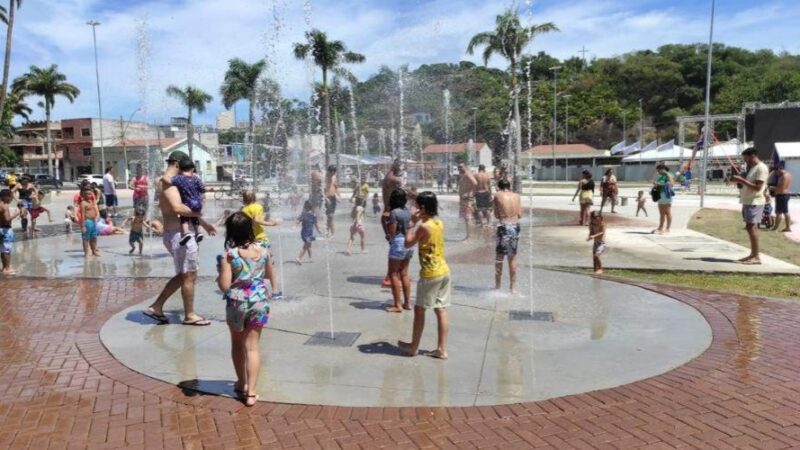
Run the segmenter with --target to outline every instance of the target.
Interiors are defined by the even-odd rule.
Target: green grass
[[[689,222],[689,228],[705,234],[741,245],[747,248],[750,246],[748,236],[745,231],[740,212],[736,211],[704,208],[697,212]],[[767,231],[762,229],[759,233],[760,244],[762,253],[796,265],[800,265],[800,243],[793,241],[780,232]]]
[[[696,272],[665,272],[619,269],[608,269],[603,271],[606,276],[616,277],[636,281],[645,281],[692,288],[754,296],[780,298],[800,300],[800,276],[793,275],[716,273]]]

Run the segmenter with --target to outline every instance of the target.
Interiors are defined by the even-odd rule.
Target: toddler
[[[645,215],[645,217],[649,217],[646,208],[645,209],[646,198],[644,195],[644,191],[639,190],[637,200],[637,204],[636,217],[638,217],[639,211],[643,211]]]
[[[592,211],[590,217],[589,236],[587,237],[587,241],[594,240],[593,249],[593,263],[594,273],[598,275],[603,273],[601,260],[600,257],[606,250],[606,244],[604,240],[605,230],[605,226],[603,216],[597,211]]]
[[[129,255],[134,253],[136,244],[138,244],[138,253],[141,257],[143,249],[144,230],[150,228],[145,218],[145,213],[144,209],[140,207],[135,210],[134,215],[125,220],[123,227],[129,222],[131,222],[131,227],[129,237],[129,242],[130,248]]]
[[[76,216],[74,206],[70,205],[67,206],[64,218],[65,228],[66,233],[72,233],[72,223],[78,223],[78,220]]]
[[[772,200],[767,190],[764,194],[765,202],[762,217],[761,225],[764,225],[766,229],[774,228],[775,223],[775,216],[772,216],[773,210]]]
[[[373,213],[377,216],[380,212],[381,214],[380,200],[377,193],[375,193],[372,199]]]
[[[303,247],[299,255],[296,259],[297,264],[301,266],[303,254],[308,253],[309,262],[313,262],[311,250],[312,243],[315,239],[314,234],[314,229],[316,229],[318,233],[321,233],[318,222],[313,210],[312,201],[308,200],[304,204],[303,211],[297,221],[301,226],[301,238],[303,242]]]
[[[352,209],[351,216],[353,222],[350,229],[350,236],[347,247],[347,254],[352,255],[352,248],[356,234],[358,234],[360,238],[361,254],[366,253],[365,246],[365,232],[364,225],[365,209],[361,199],[357,199],[354,208]]]
[[[179,191],[182,203],[194,212],[201,212],[203,205],[203,195],[205,192],[205,187],[201,179],[194,172],[195,167],[193,162],[188,158],[183,158],[179,163],[179,168],[181,173],[173,177],[171,182]],[[181,238],[179,242],[181,246],[185,246],[193,237],[198,244],[203,240],[203,236],[198,231],[200,223],[199,217],[181,217]]]
[[[96,256],[100,256],[97,246],[98,229],[97,224],[100,212],[97,204],[89,189],[85,189],[81,191],[81,201],[80,205],[82,221],[81,228],[83,243],[83,248],[85,257]]]

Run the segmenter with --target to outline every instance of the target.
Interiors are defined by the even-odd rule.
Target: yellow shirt
[[[253,231],[256,241],[264,241],[269,242],[269,239],[265,229],[261,224],[255,222],[256,218],[264,219],[264,211],[262,205],[254,202],[243,207],[241,211],[253,221]]]
[[[445,246],[444,235],[444,224],[437,218],[426,220],[424,223],[429,233],[428,241],[419,243],[419,255],[421,267],[420,274],[420,278],[433,279],[438,278],[449,274],[449,268],[445,260],[444,253]]]
[[[763,182],[760,189],[754,189],[744,185],[740,190],[740,203],[743,205],[764,205],[765,203],[764,193],[767,187],[767,181],[769,174],[769,170],[763,162],[759,161],[759,163],[747,171],[746,179],[752,182],[759,181]]]
[[[369,193],[369,185],[366,183],[365,183],[361,185],[360,189],[361,191],[360,198],[366,199],[368,197]]]

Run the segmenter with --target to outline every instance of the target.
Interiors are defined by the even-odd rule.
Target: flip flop
[[[162,314],[158,314],[150,310],[145,310],[142,314],[160,323],[169,323],[169,319],[164,315]]]
[[[191,326],[208,326],[212,324],[209,320],[202,318],[200,318],[193,321],[185,321],[187,320],[182,321],[182,325]]]

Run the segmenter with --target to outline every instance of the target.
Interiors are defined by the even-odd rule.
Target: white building
[[[790,143],[775,143],[776,152],[779,160],[785,162],[785,169],[793,175],[792,180],[791,193],[800,193],[800,142],[792,142]]]
[[[216,119],[216,128],[221,131],[229,130],[234,127],[235,123],[235,118],[233,110],[227,110],[221,112],[217,114]]]
[[[423,157],[427,163],[432,163],[433,169],[438,170],[446,167],[448,160],[448,153],[451,169],[457,165],[457,161],[456,157],[461,154],[466,154],[469,159],[468,165],[474,169],[481,165],[485,165],[487,172],[493,170],[492,157],[492,149],[485,143],[470,143],[437,144],[429,145],[423,149]]]
[[[164,168],[164,161],[169,153],[179,150],[189,155],[188,140],[184,138],[136,139],[115,142],[112,146],[106,147],[105,154],[107,165],[113,165],[118,182],[124,182],[126,162],[130,176],[135,173],[136,166],[141,164],[146,169],[149,154],[157,163],[156,172],[161,173]],[[204,182],[217,181],[217,162],[213,151],[203,144],[197,141],[193,142],[193,157],[196,170]],[[96,167],[96,173],[104,172]]]

